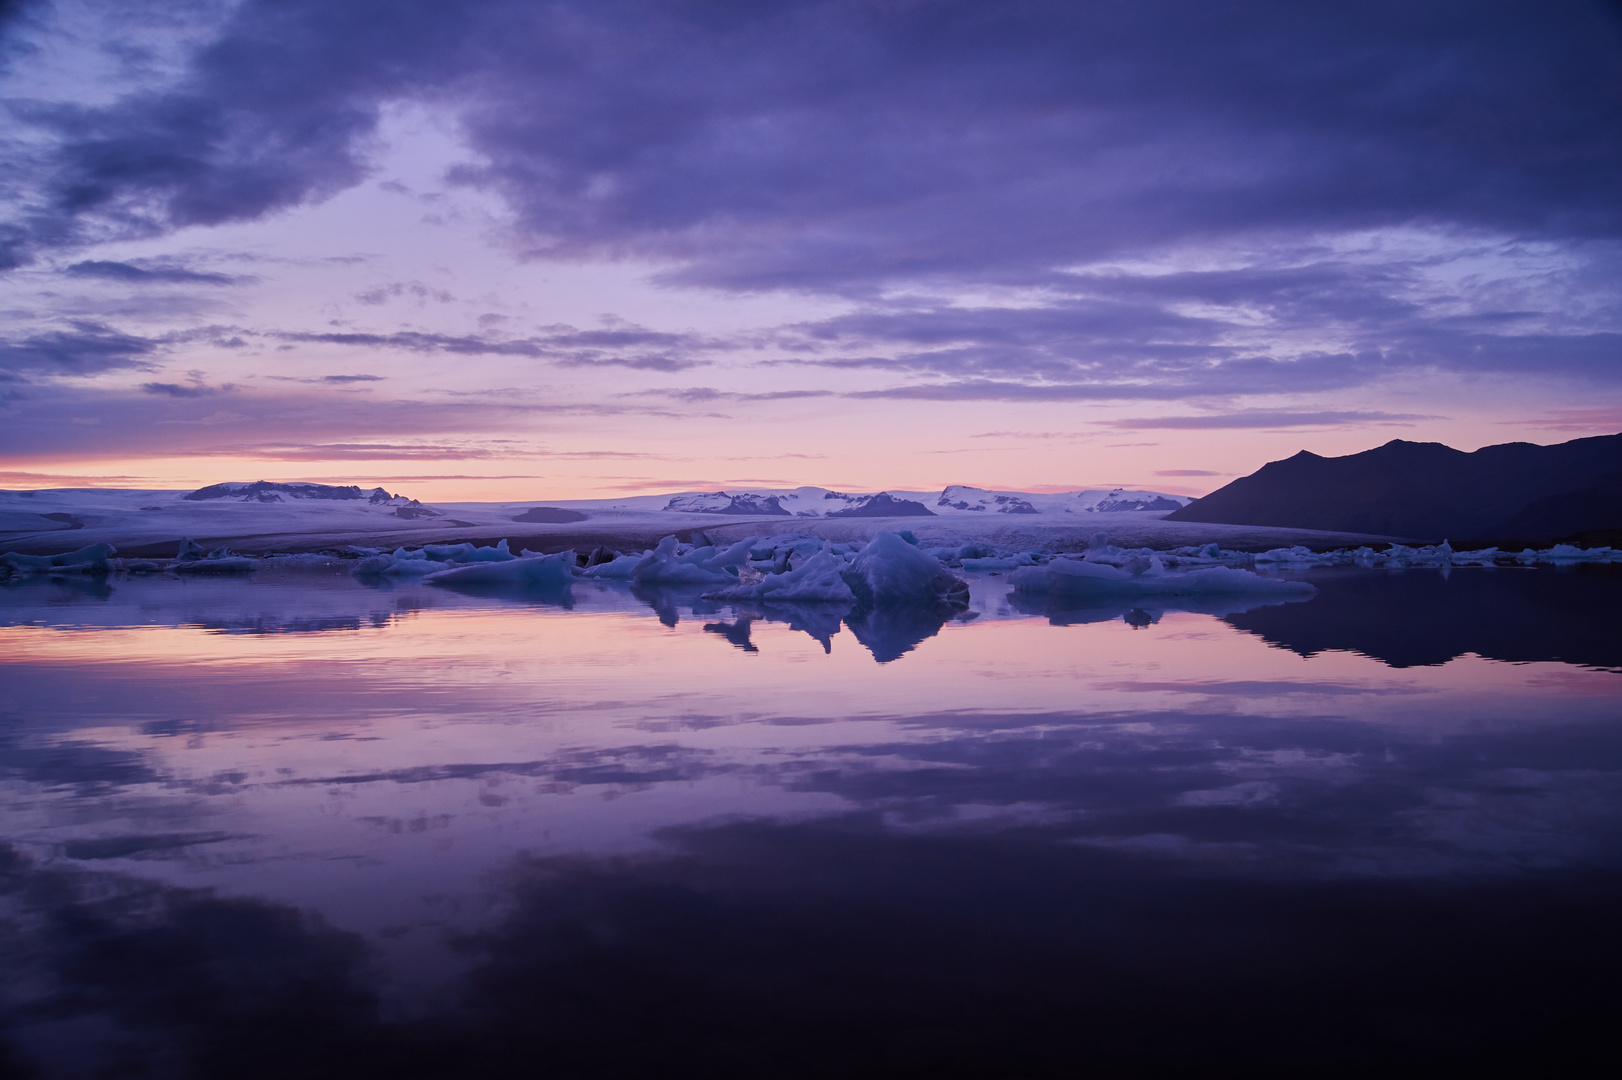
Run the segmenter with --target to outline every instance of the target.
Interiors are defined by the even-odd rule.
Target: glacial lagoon
[[[0,586],[0,771],[4,802],[2,1073],[39,1076],[612,1075],[814,1076],[1339,1075],[1523,1061],[1554,1069],[1592,1049],[1615,1015],[1622,935],[1622,566],[1285,570],[1319,588],[1310,600],[1095,603],[1010,593],[1003,575],[972,574],[966,610],[868,615],[819,605],[751,606],[606,580],[535,589],[388,583],[311,570],[185,580],[161,576],[19,578]]]

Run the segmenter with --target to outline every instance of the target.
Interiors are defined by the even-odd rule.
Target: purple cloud
[[[1375,423],[1410,423],[1442,418],[1423,414],[1396,414],[1377,411],[1319,411],[1249,410],[1226,414],[1120,419],[1094,422],[1101,426],[1126,430],[1153,429],[1246,429],[1285,428]],[[1217,475],[1181,472],[1158,475]]]
[[[160,265],[144,265],[139,263],[101,260],[75,262],[62,271],[70,277],[100,279],[131,284],[192,284],[225,285],[238,284],[250,279],[221,273],[196,271],[177,266]]]
[[[55,244],[250,219],[334,194],[367,175],[366,146],[385,103],[428,99],[455,109],[480,160],[457,176],[502,194],[538,250],[641,252],[680,259],[672,279],[737,287],[850,288],[856,283],[940,275],[1026,279],[1051,267],[1154,245],[1261,230],[1356,229],[1427,221],[1548,237],[1616,236],[1621,230],[1616,14],[1600,2],[1371,4],[1326,8],[1263,0],[1233,9],[1185,0],[1120,5],[1059,0],[995,6],[961,0],[915,5],[609,0],[583,7],[504,0],[474,6],[430,0],[247,0],[162,90],[137,90],[104,106],[14,102],[13,111],[53,141],[17,168],[36,196],[10,231],[13,264]]]
[[[677,372],[729,358],[763,356],[810,383],[757,394],[721,386],[662,391],[678,402],[831,396],[906,401],[1149,401],[1336,392],[1418,369],[1617,384],[1622,372],[1616,244],[1622,237],[1622,25],[1613,6],[1589,0],[1304,5],[1278,0],[1224,6],[1198,1],[871,4],[854,0],[604,0],[584,6],[519,0],[243,0],[197,34],[175,72],[68,101],[12,97],[6,108],[24,133],[8,156],[0,267],[19,267],[106,240],[162,237],[183,228],[253,221],[354,188],[371,175],[381,116],[421,103],[445,114],[466,152],[449,179],[497,195],[511,214],[506,239],[523,252],[568,259],[653,259],[664,283],[746,293],[781,289],[848,298],[856,310],[732,341],[625,324],[472,334],[424,330],[192,329],[138,336],[86,321],[22,330],[0,344],[0,377],[15,381],[139,368],[180,345],[336,345],[418,354],[527,358],[565,367]],[[85,258],[64,267],[66,279],[205,288],[247,281],[167,260]],[[1547,250],[1544,292],[1436,270],[1439,258],[1497,244],[1505,251]],[[362,306],[456,299],[417,280],[346,285]],[[1434,250],[1352,252],[1332,239],[1378,229],[1422,232]],[[1238,414],[1184,417],[1189,426],[1257,426]],[[28,46],[29,19],[0,24],[12,50]],[[1322,411],[1292,415],[1394,421],[1402,415]],[[848,388],[839,375],[861,371],[893,385]],[[376,377],[322,376],[334,386]]]
[[[68,329],[43,332],[18,339],[0,340],[0,375],[18,376],[24,373],[86,375],[115,369],[141,367],[161,348],[160,343],[144,338],[125,334],[103,324],[87,321],[74,321]]]

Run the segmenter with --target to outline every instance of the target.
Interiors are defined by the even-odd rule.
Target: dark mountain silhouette
[[[1430,539],[1539,541],[1622,527],[1622,434],[1580,439],[1547,447],[1523,442],[1492,445],[1469,454],[1440,444],[1394,440],[1370,451],[1329,459],[1304,451],[1288,459],[1276,461],[1167,516],[1167,520],[1302,528]]]

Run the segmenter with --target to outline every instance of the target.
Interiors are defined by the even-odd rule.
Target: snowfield
[[[606,547],[641,551],[673,533],[688,541],[696,530],[711,540],[732,542],[758,535],[810,535],[836,543],[864,543],[880,531],[906,527],[924,542],[945,546],[974,542],[999,550],[1078,550],[1100,529],[1126,545],[1168,547],[1213,541],[1253,550],[1296,544],[1349,545],[1397,538],[1163,521],[1165,514],[1189,501],[1186,497],[1120,489],[1079,491],[1055,495],[993,491],[953,485],[938,492],[894,491],[855,495],[818,488],[685,493],[600,500],[425,504],[384,489],[259,482],[217,484],[193,492],[119,489],[0,490],[0,549],[44,556],[97,543],[114,544],[125,556],[172,557],[182,536],[197,539],[206,549],[226,546],[247,553],[311,552],[354,545],[408,547],[471,540],[487,545],[504,538],[537,550]]]
[[[686,494],[561,503],[444,504],[432,507],[379,488],[257,482],[214,485],[197,491],[61,490],[0,493],[0,573],[10,576],[162,572],[188,576],[242,574],[272,565],[293,566],[324,550],[357,575],[449,586],[565,588],[579,577],[657,588],[687,589],[732,602],[849,604],[878,609],[958,603],[965,574],[1002,576],[1019,593],[1063,596],[1310,595],[1311,585],[1269,576],[1269,572],[1324,566],[1401,567],[1622,561],[1611,548],[1456,552],[1448,545],[1411,546],[1362,536],[1161,521],[1181,497],[1117,490],[1045,496],[950,486],[939,493],[895,492],[849,495],[820,488]]]

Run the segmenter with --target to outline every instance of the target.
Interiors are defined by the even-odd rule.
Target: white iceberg
[[[440,562],[454,562],[460,564],[483,562],[503,562],[517,558],[509,552],[507,540],[503,539],[496,546],[488,548],[478,548],[472,542],[453,545],[426,545],[418,557]]]
[[[842,571],[842,577],[857,601],[870,606],[927,606],[942,601],[967,601],[968,585],[955,575],[937,558],[909,543],[896,532],[883,531],[878,533]]]
[[[626,576],[641,584],[692,584],[704,585],[733,582],[734,577],[724,569],[721,560],[731,559],[734,565],[746,562],[750,548],[743,544],[736,544],[721,552],[710,546],[689,549],[685,551],[674,535],[664,537],[653,551],[645,553]],[[598,577],[621,576],[605,572],[592,575]],[[603,566],[613,567],[619,560]]]
[[[704,594],[710,599],[798,602],[828,602],[851,603],[857,598],[843,578],[846,563],[831,551],[831,545],[825,545],[822,549],[793,569],[780,574],[767,574],[748,566],[739,571],[739,584]]]

